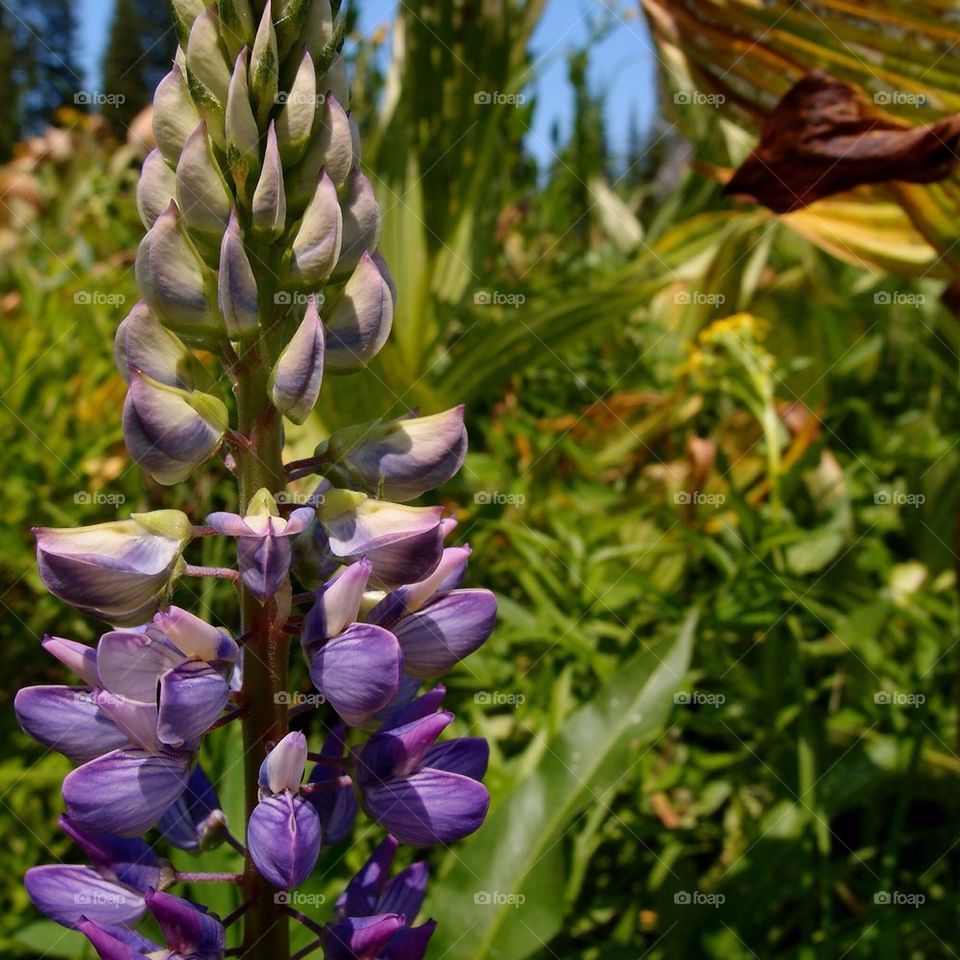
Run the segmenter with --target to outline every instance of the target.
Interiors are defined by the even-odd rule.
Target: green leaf
[[[561,930],[564,913],[563,893],[567,875],[564,837],[574,818],[615,787],[641,754],[641,745],[660,729],[670,713],[674,695],[689,665],[697,616],[695,611],[687,617],[676,636],[647,645],[621,667],[612,681],[571,717],[564,731],[549,745],[536,769],[495,808],[473,843],[455,854],[453,866],[434,886],[427,914],[442,918],[432,945],[437,955],[453,960],[521,960],[540,949]]]

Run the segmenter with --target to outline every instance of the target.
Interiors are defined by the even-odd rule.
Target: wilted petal
[[[245,249],[236,209],[234,209],[220,247],[220,267],[218,275],[218,299],[227,334],[232,340],[239,340],[254,334],[259,330],[259,316],[258,293],[255,276]]]
[[[425,769],[408,777],[369,785],[364,788],[364,804],[368,814],[402,842],[412,845],[454,842],[475,831],[483,823],[489,804],[489,794],[481,783],[463,775],[430,769]]]
[[[333,305],[325,321],[327,340],[327,367],[336,372],[348,372],[367,362],[378,353],[385,343],[392,327],[395,299],[388,281],[369,253],[365,251],[345,286],[342,295]]]
[[[295,794],[298,790],[304,773],[308,750],[306,737],[300,731],[294,731],[287,734],[268,754],[261,766],[259,777],[261,789],[278,795],[285,790]]]
[[[338,275],[354,270],[364,251],[372,251],[376,248],[380,233],[381,222],[379,209],[372,186],[369,181],[358,169],[354,169],[347,182],[343,208],[342,230],[343,234],[339,258],[336,265],[336,271]]]
[[[176,203],[171,201],[170,205],[157,219],[141,242],[136,256],[136,280],[144,300],[164,324],[172,329],[190,336],[215,335],[223,331],[217,307],[215,284],[183,227]]]
[[[479,647],[490,635],[496,619],[496,599],[490,591],[481,589],[453,591],[432,602],[422,609],[400,620],[392,627],[403,650],[405,672],[412,676],[423,679],[437,676],[444,673]]]
[[[97,661],[96,650],[85,644],[63,638],[46,635],[42,641],[43,648],[67,667],[81,679],[86,685],[93,686],[98,684]]]
[[[139,301],[118,327],[114,343],[114,356],[117,369],[128,384],[135,372],[139,371],[161,383],[189,390],[205,379],[205,375],[195,356],[175,334],[165,328],[153,314],[145,303]]]
[[[225,936],[224,927],[217,918],[209,914],[205,909],[178,897],[154,889],[146,894],[146,905],[162,930],[167,948],[179,955],[197,960],[221,960],[225,946]]]
[[[198,738],[209,729],[219,717],[229,698],[229,687],[223,676],[209,664],[194,660],[189,660],[165,673],[160,682],[159,713],[157,727],[157,735],[162,743],[175,747]]]
[[[130,744],[128,737],[98,705],[93,690],[81,687],[59,686],[33,686],[18,690],[14,702],[14,708],[19,725],[30,736],[43,745],[57,750],[75,762],[82,763]]]
[[[136,194],[138,212],[145,228],[149,229],[164,211],[168,208],[176,193],[176,176],[174,171],[166,161],[159,149],[153,149],[144,160]]]
[[[31,899],[38,910],[64,926],[75,927],[82,915],[101,924],[133,924],[144,914],[145,906],[143,895],[125,886],[107,879],[91,867],[75,865],[45,865],[29,869],[24,876],[24,884]]]
[[[297,330],[282,351],[271,373],[268,388],[270,397],[275,407],[289,419],[298,424],[303,423],[312,411],[319,397],[324,367],[324,333],[315,298],[312,294],[303,318]]]
[[[407,501],[443,484],[459,470],[467,451],[467,436],[464,424],[464,406],[458,406],[442,413],[426,417],[407,418],[385,423],[371,423],[354,426],[335,432],[321,449],[334,466],[328,472],[332,482],[361,489],[385,499]]]
[[[285,793],[262,800],[253,811],[248,824],[247,839],[248,850],[257,869],[271,884],[281,889],[290,889],[301,884],[313,869],[319,856],[321,833],[319,816],[313,806],[301,798]]]
[[[221,401],[212,395],[194,391],[186,391],[160,383],[138,372],[132,378],[123,410],[124,437],[132,458],[160,484],[170,485],[185,479],[196,466],[210,458],[219,448],[229,421],[227,410]]]
[[[312,198],[307,207],[292,246],[292,258],[289,275],[291,282],[298,285],[311,286],[322,283],[329,277],[341,254],[343,219],[335,185],[327,174],[323,171],[317,184]]]
[[[391,701],[396,693],[400,679],[402,664],[400,649],[395,637],[388,631],[373,625],[356,623],[311,652],[310,673],[314,685],[347,723],[353,726],[363,725],[379,710]]]
[[[136,749],[117,750],[92,760],[68,774],[63,784],[63,796],[68,814],[81,829],[124,836],[135,836],[143,833],[158,820],[185,789],[188,778],[188,761],[186,757],[152,754]]]
[[[361,603],[373,566],[365,558],[351,564],[336,576],[322,585],[316,592],[315,601],[305,619],[301,639],[302,647],[308,656],[313,647],[338,634],[350,623],[357,620]]]

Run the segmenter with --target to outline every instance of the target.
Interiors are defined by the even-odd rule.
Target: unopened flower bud
[[[365,364],[378,353],[388,338],[391,329],[395,303],[389,282],[370,254],[364,251],[356,268],[345,286],[341,296],[332,307],[325,321],[326,343],[326,368],[335,372],[350,372]]]
[[[185,479],[195,467],[209,459],[219,448],[228,424],[228,413],[222,402],[212,395],[166,385],[137,372],[131,381],[123,411],[124,438],[132,458],[160,484],[170,485]]]
[[[336,98],[332,96],[327,96],[317,113],[316,122],[303,160],[287,178],[288,201],[293,212],[300,213],[313,197],[321,170],[324,170],[338,188],[344,183],[354,165],[354,157],[349,118]]]
[[[369,181],[357,168],[347,182],[347,190],[343,205],[343,236],[339,260],[336,267],[336,274],[341,275],[353,270],[359,261],[364,251],[373,251],[379,239],[381,222],[379,209],[372,186]]]
[[[176,193],[176,178],[174,170],[167,163],[159,149],[154,149],[144,159],[136,194],[138,212],[145,228],[149,229],[163,212],[168,208]]]
[[[165,328],[153,314],[145,303],[139,301],[118,327],[114,343],[114,357],[117,368],[124,380],[129,383],[135,372],[139,371],[162,383],[190,390],[209,379],[196,357],[176,335]]]
[[[205,9],[207,5],[205,0],[172,0],[173,15],[178,37],[184,46],[189,38],[191,29],[195,20]]]
[[[343,218],[335,186],[329,177],[322,173],[313,197],[304,213],[298,232],[293,242],[289,278],[291,283],[313,288],[328,278],[341,255],[341,242],[343,227]]]
[[[141,242],[136,259],[136,277],[142,296],[156,316],[168,327],[190,337],[222,333],[220,320],[215,306],[216,298],[215,283],[185,231],[175,201],[157,220]]]
[[[324,364],[324,333],[315,298],[311,295],[302,322],[288,344],[284,348],[271,373],[268,389],[271,400],[278,410],[295,423],[303,423],[315,406],[320,393]]]
[[[255,21],[249,0],[218,0],[217,5],[219,14],[221,35],[231,58],[235,59],[241,50],[253,42],[255,31]]]
[[[186,141],[176,168],[176,189],[178,206],[186,226],[200,234],[219,238],[229,221],[232,203],[231,193],[210,147],[206,132],[206,126],[202,121]]]
[[[158,148],[165,159],[171,164],[175,165],[186,140],[201,120],[190,95],[185,77],[180,66],[175,64],[168,74],[163,78],[157,88],[153,103],[153,128]]]
[[[276,123],[277,136],[284,165],[291,166],[302,158],[309,142],[316,112],[317,91],[314,64],[309,52],[304,51],[293,83],[287,94]]]
[[[276,101],[279,90],[279,60],[276,34],[272,19],[272,0],[267,0],[263,12],[253,45],[250,62],[249,84],[258,123],[262,129]]]
[[[322,57],[327,50],[334,36],[334,19],[331,7],[330,0],[309,0],[309,6],[300,35],[314,60],[320,62]]]
[[[341,54],[335,54],[326,72],[322,78],[318,78],[318,88],[321,92],[334,95],[345,109],[349,109],[350,85],[345,62]]]
[[[234,210],[222,241],[218,277],[218,300],[228,337],[233,340],[243,339],[256,333],[259,327],[258,291],[254,273],[245,249],[236,209]]]
[[[260,158],[259,149],[260,133],[253,114],[249,93],[248,78],[249,51],[245,47],[237,57],[228,92],[225,117],[226,158],[240,195],[247,197],[247,183],[255,181],[260,169]]]
[[[83,612],[99,616],[118,627],[140,625],[150,618],[170,591],[183,566],[182,551],[192,536],[192,525],[187,515],[175,510],[163,510],[136,515],[127,520],[69,529],[35,528],[39,574],[50,592]]]
[[[215,6],[211,6],[196,18],[191,29],[186,51],[186,64],[189,77],[189,89],[199,113],[208,125],[208,130],[216,143],[222,144],[224,111],[231,77],[231,71],[220,47],[219,23]]]
[[[283,232],[286,219],[286,202],[282,167],[275,126],[272,120],[268,129],[266,149],[260,176],[252,201],[252,220],[254,232],[262,237],[275,238]]]

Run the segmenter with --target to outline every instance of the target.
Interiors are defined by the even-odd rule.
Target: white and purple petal
[[[268,797],[259,802],[250,817],[247,833],[247,844],[250,855],[258,871],[273,885],[281,889],[291,889],[301,884],[314,868],[319,854],[321,839],[320,819],[314,807],[304,799],[286,793]]]

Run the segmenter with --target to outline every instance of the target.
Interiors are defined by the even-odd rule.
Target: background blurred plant
[[[394,397],[398,408],[470,399],[471,456],[449,498],[475,548],[475,579],[497,589],[502,617],[494,641],[451,678],[449,705],[493,745],[491,822],[481,841],[434,860],[438,957],[670,958],[947,957],[953,947],[958,880],[955,521],[958,510],[958,326],[939,298],[956,274],[956,178],[931,186],[868,186],[783,216],[723,198],[722,185],[751,150],[763,119],[794,81],[818,66],[865,91],[878,107],[914,125],[957,112],[960,86],[949,55],[958,32],[934,0],[877,0],[868,4],[655,0],[643,3],[662,65],[664,123],[641,156],[647,172],[596,169],[588,190],[568,191],[570,171],[559,165],[539,178],[519,146],[533,103],[474,103],[475,93],[525,94],[538,4],[404,2],[389,55],[366,40],[352,47],[364,83],[381,90],[396,151],[384,149],[386,130],[364,123],[365,157],[386,213],[382,245],[398,280],[408,339],[391,343],[344,409],[325,408],[291,440],[308,451],[321,427],[348,421]],[[20,683],[44,677],[35,637],[53,625],[20,530],[27,515],[56,524],[101,520],[112,507],[73,503],[78,490],[125,495],[132,510],[152,504],[134,475],[110,475],[121,437],[105,438],[94,407],[68,423],[59,414],[79,394],[116,405],[123,389],[100,345],[125,310],[98,302],[78,327],[74,293],[133,294],[129,264],[108,259],[138,229],[131,191],[135,170],[102,162],[109,146],[76,131],[69,159],[34,164],[29,219],[5,220],[2,315],[5,531],[4,648]],[[59,765],[11,735],[17,746],[3,766],[4,876],[65,849],[49,832]],[[63,956],[12,880],[3,886],[6,954]],[[686,654],[680,625],[694,608],[700,611],[692,669],[680,687],[656,698],[642,680]],[[516,836],[498,827],[524,807],[538,834]],[[416,54],[432,30],[449,50],[436,63]],[[625,719],[626,698],[653,714],[650,729]],[[567,241],[578,216],[591,221],[585,245]],[[313,891],[332,897],[354,862]],[[78,637],[93,630],[78,617],[55,631]],[[184,489],[184,499],[208,506],[209,491]],[[414,392],[396,389],[410,375],[421,377]]]

